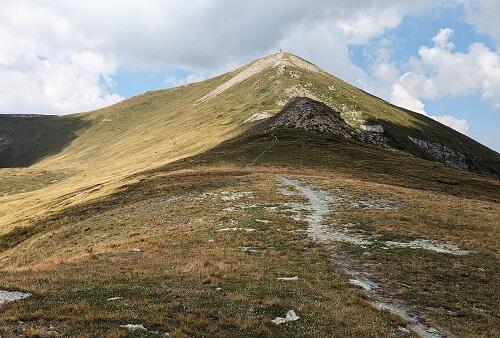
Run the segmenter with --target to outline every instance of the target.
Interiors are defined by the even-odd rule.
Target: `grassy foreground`
[[[500,290],[498,219],[500,212],[498,181],[460,172],[432,163],[396,154],[372,152],[374,169],[358,170],[360,157],[339,155],[373,150],[338,141],[330,144],[337,152],[310,144],[309,151],[301,159],[319,155],[325,161],[312,165],[286,158],[289,168],[266,164],[268,158],[281,164],[279,154],[295,154],[293,147],[306,139],[282,139],[252,166],[247,165],[262,151],[251,147],[266,147],[266,142],[246,142],[247,148],[231,157],[232,146],[224,145],[207,153],[137,177],[137,182],[103,199],[73,207],[33,223],[27,232],[12,232],[0,238],[1,257],[0,289],[21,290],[33,293],[33,297],[0,306],[0,336],[46,337],[50,336],[103,337],[150,336],[167,333],[175,337],[253,337],[412,336],[401,329],[406,323],[398,317],[371,307],[365,293],[349,281],[336,265],[331,253],[340,253],[371,272],[394,294],[417,310],[427,321],[453,335],[494,337],[500,324],[497,301]],[[311,241],[306,234],[307,222],[291,218],[285,203],[302,198],[280,194],[277,175],[297,178],[327,191],[344,191],[353,196],[377,196],[393,201],[399,208],[392,210],[362,210],[345,207],[332,210],[328,217],[332,229],[342,223],[354,223],[367,233],[389,239],[411,239],[422,238],[452,243],[470,251],[469,255],[459,256],[405,248],[386,250],[380,247],[363,247],[338,243],[323,245]],[[280,325],[270,322],[277,316],[283,317],[288,310],[294,310],[301,319]],[[400,156],[402,165],[385,169],[377,164],[389,163],[387,156]],[[140,324],[149,331],[130,331],[120,325]],[[383,172],[392,168],[398,174],[394,180]],[[431,180],[423,168],[435,165]],[[299,276],[298,280],[284,281],[277,278]],[[17,236],[15,248],[5,246]],[[404,173],[413,168],[413,177]]]

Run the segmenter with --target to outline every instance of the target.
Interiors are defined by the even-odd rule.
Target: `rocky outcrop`
[[[392,151],[408,153],[420,157],[429,159],[429,155],[435,160],[455,168],[498,178],[498,173],[483,164],[481,160],[470,154],[466,154],[437,142],[433,142],[412,136],[408,136],[409,140],[421,149],[417,152],[406,144],[396,141],[385,129],[383,125],[379,124],[368,125],[362,124],[359,130],[346,122],[338,111],[321,102],[308,97],[295,97],[288,102],[279,113],[262,121],[247,132],[253,134],[263,132],[267,133],[279,128],[298,129],[334,135],[355,141],[372,144]]]
[[[284,128],[303,129],[309,131],[313,131],[338,135],[347,138],[357,138],[358,132],[344,121],[338,112],[335,111],[324,103],[305,97],[296,97],[288,102],[279,113],[269,120],[267,126],[269,128]]]
[[[460,170],[464,170],[497,178],[500,178],[499,174],[492,169],[483,165],[480,160],[472,156],[467,155],[436,142],[431,142],[414,137],[408,136],[411,141],[417,145],[428,154],[438,161]]]
[[[348,124],[342,117],[340,113],[323,103],[307,97],[295,97],[286,104],[279,113],[263,122],[254,129],[253,132],[271,131],[277,128],[281,128],[300,129],[339,136],[345,138],[373,144],[389,149],[387,141],[382,132],[369,132],[357,129]]]
[[[447,147],[439,143],[428,142],[414,137],[409,136],[410,140],[424,150],[433,157],[439,161],[455,168],[465,170],[469,170],[469,167],[466,161],[466,156],[463,154]]]

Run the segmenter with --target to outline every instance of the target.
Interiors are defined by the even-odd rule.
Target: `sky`
[[[307,59],[334,75],[395,104],[429,116],[471,137],[495,150],[500,150],[500,0],[286,0],[190,0],[106,0],[56,0],[0,0],[0,113],[18,113],[63,114],[93,110],[150,90],[165,88],[202,80],[235,68],[256,58],[276,52],[281,48]]]

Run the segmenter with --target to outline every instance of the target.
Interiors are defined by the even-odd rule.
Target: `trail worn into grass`
[[[407,328],[421,337],[429,338],[446,337],[444,330],[438,329],[432,326],[423,319],[419,317],[411,306],[400,301],[381,285],[374,280],[370,273],[350,263],[348,259],[335,252],[332,255],[333,260],[350,279],[351,283],[362,288],[371,299],[370,304],[377,309],[388,312],[399,317],[408,322]],[[323,190],[317,189],[297,180],[279,176],[279,181],[286,186],[291,186],[297,190],[307,201],[303,206],[306,211],[311,212],[305,218],[309,225],[307,229],[307,235],[315,241],[323,244],[327,244],[335,241],[355,243],[361,245],[368,245],[371,243],[353,236],[351,239],[347,233],[339,233],[331,230],[324,222],[324,216],[330,213],[331,208],[343,200],[342,197],[333,195]],[[406,247],[413,247],[409,245]]]
[[[442,335],[471,336],[479,334],[493,337],[498,323],[496,298],[498,287],[498,260],[488,250],[496,241],[490,237],[484,246],[475,239],[494,232],[497,204],[458,197],[448,198],[440,194],[356,180],[337,175],[277,168],[204,167],[198,170],[177,171],[145,178],[108,198],[72,208],[40,221],[44,229],[29,234],[13,233],[11,238],[22,238],[13,248],[7,248],[1,253],[5,268],[0,271],[0,289],[33,293],[31,297],[1,305],[0,336],[39,335],[119,337],[124,336],[149,336],[151,332],[169,333],[173,337],[308,337],[392,337],[420,335],[430,337]],[[286,322],[286,313],[292,309],[299,319]],[[140,326],[147,330],[129,331]]]

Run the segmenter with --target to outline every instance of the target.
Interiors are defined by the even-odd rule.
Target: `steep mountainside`
[[[343,121],[334,110],[309,98],[294,98],[280,113],[206,151],[136,175],[133,181],[110,194],[34,218],[0,234],[0,296],[28,297],[0,306],[0,336],[13,337],[28,333],[32,336],[136,336],[153,334],[186,337],[310,337],[363,336],[413,337],[495,336],[499,321],[497,314],[499,246],[500,181],[376,146]]]
[[[288,53],[278,53],[257,60],[236,70],[206,81],[170,89],[148,92],[94,112],[72,115],[61,118],[38,117],[24,118],[0,115],[0,131],[2,142],[0,149],[0,167],[27,167],[42,174],[48,172],[64,178],[46,185],[44,189],[12,195],[11,184],[26,185],[22,182],[15,183],[17,177],[10,171],[0,170],[0,175],[9,186],[0,187],[5,196],[0,198],[0,220],[7,223],[40,212],[45,212],[47,207],[72,204],[108,193],[123,184],[121,180],[136,172],[152,168],[205,151],[224,141],[242,133],[263,118],[275,114],[293,97],[302,96],[321,101],[339,113],[351,127],[373,134],[375,139],[385,139],[390,147],[427,159],[440,161],[461,169],[494,176],[500,172],[500,155],[465,136],[427,117],[399,108],[366,93],[338,79],[305,60]],[[19,175],[18,181],[25,180],[26,175]],[[47,123],[55,130],[48,132]]]

